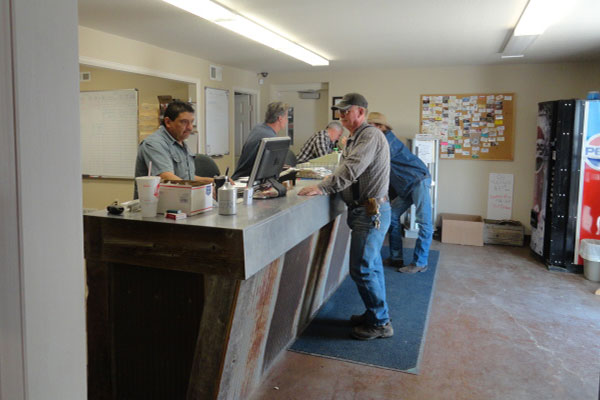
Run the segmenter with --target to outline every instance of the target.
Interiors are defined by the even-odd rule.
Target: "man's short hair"
[[[267,110],[265,114],[265,123],[269,124],[277,121],[279,117],[285,115],[289,108],[288,104],[281,102],[273,102],[268,105]]]
[[[172,122],[178,117],[180,113],[186,112],[195,113],[195,111],[191,104],[180,100],[174,100],[170,103],[169,103],[164,113],[162,121],[161,122],[164,126],[164,118],[168,117]]]
[[[326,130],[332,128],[336,129],[341,132],[343,131],[343,127],[341,123],[338,121],[330,121],[326,127]]]

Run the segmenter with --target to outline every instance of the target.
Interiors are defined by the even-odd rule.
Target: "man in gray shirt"
[[[287,122],[289,105],[282,102],[273,102],[268,105],[265,115],[265,122],[257,125],[252,129],[242,149],[242,152],[238,161],[236,169],[232,177],[234,180],[245,176],[249,176],[252,170],[262,138],[276,137],[277,132],[286,126]]]
[[[193,132],[194,108],[188,103],[176,100],[168,105],[160,128],[141,142],[138,149],[138,154],[136,159],[135,172],[136,177],[149,175],[158,176],[166,180],[194,180],[206,184],[214,183],[212,178],[195,176],[194,156],[184,141]],[[152,170],[148,173],[150,161]]]
[[[357,287],[366,309],[363,314],[351,316],[350,320],[355,326],[351,333],[354,338],[362,340],[392,337],[393,333],[386,297],[385,283],[381,255],[381,247],[390,223],[391,209],[387,196],[390,170],[390,155],[387,140],[380,130],[366,123],[368,103],[364,97],[357,93],[349,93],[344,96],[341,102],[331,108],[339,110],[341,123],[350,133],[340,164],[334,172],[317,185],[306,187],[300,190],[299,195],[319,195],[340,192],[348,208],[348,224],[351,229],[350,266],[350,274]]]

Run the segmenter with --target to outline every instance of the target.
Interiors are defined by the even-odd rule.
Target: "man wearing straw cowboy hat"
[[[167,106],[162,123],[159,129],[144,139],[139,145],[135,168],[135,177],[149,175],[158,176],[166,180],[195,180],[205,184],[213,183],[213,178],[195,176],[194,157],[184,140],[188,138],[193,131],[194,110],[190,103],[174,100]]]
[[[350,316],[350,322],[355,325],[351,332],[352,337],[362,340],[392,337],[394,332],[390,322],[388,306],[386,299],[385,282],[381,257],[381,247],[390,222],[390,206],[387,196],[390,170],[389,147],[381,131],[366,124],[367,100],[357,92],[344,95],[341,102],[331,108],[339,110],[341,123],[350,133],[340,164],[333,173],[317,185],[306,187],[300,190],[299,195],[317,195],[341,192],[343,199],[348,206],[347,222],[351,230],[350,259],[349,263],[350,275],[355,283],[366,309],[363,314]]]
[[[431,184],[431,178],[428,170],[424,163],[405,146],[395,135],[384,114],[377,112],[371,112],[368,117],[368,122],[381,130],[389,143],[391,164],[390,179],[390,192],[392,212],[389,232],[390,258],[384,261],[387,265],[397,267],[399,272],[408,273],[425,272],[427,269],[429,249],[431,244],[433,229],[431,218],[431,201],[429,191]],[[416,207],[416,221],[420,227],[412,261],[408,266],[403,266],[402,229],[400,222],[400,217],[413,203]]]

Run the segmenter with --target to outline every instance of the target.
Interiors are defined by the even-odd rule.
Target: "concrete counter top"
[[[94,246],[95,250],[86,242],[86,258],[98,258],[109,262],[117,252],[121,261],[125,251],[130,253],[129,262],[140,265],[147,265],[148,256],[171,257],[173,269],[197,272],[208,272],[230,275],[238,279],[248,279],[261,269],[344,212],[346,208],[340,196],[297,196],[300,188],[314,184],[314,180],[299,180],[297,184],[285,197],[261,200],[254,199],[251,205],[237,203],[237,214],[229,216],[219,215],[217,208],[182,220],[167,219],[162,215],[152,218],[142,218],[140,212],[114,216],[103,210],[84,215],[87,232],[102,230],[98,237],[103,243],[102,247]],[[184,249],[177,250],[177,241],[171,243],[158,239],[168,232],[169,237],[175,239],[183,234],[179,241],[189,242]],[[106,250],[98,253],[98,249]]]

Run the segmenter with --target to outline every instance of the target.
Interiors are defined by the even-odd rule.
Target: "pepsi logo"
[[[584,150],[584,155],[586,163],[592,168],[600,171],[600,133],[591,137],[586,143]]]

